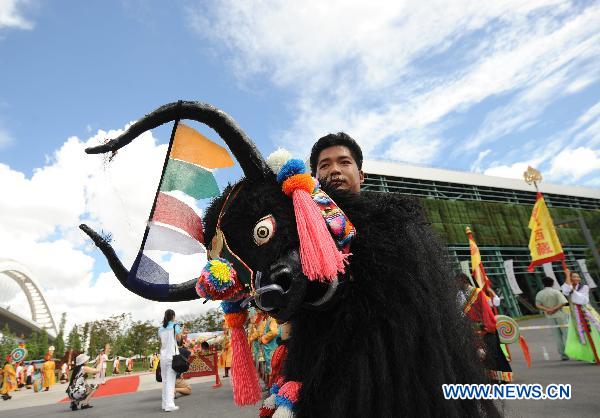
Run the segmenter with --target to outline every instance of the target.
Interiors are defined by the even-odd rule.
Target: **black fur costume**
[[[299,242],[292,200],[283,194],[275,176],[253,144],[229,116],[209,105],[195,102],[179,102],[163,106],[132,125],[127,132],[103,145],[85,151],[89,153],[113,152],[129,143],[143,132],[171,120],[188,118],[203,122],[215,129],[224,140],[244,170],[245,176],[231,196],[221,220],[221,228],[231,249],[253,270],[262,272],[267,283],[276,283],[288,291],[272,300],[278,308],[268,313],[277,319],[292,322],[292,336],[283,373],[287,380],[300,381],[302,385],[295,411],[297,417],[442,417],[500,416],[492,401],[466,400],[444,400],[442,390],[443,383],[487,383],[477,356],[471,327],[460,313],[457,300],[457,287],[447,263],[446,252],[427,225],[421,208],[413,199],[391,194],[352,193],[329,190],[330,195],[356,227],[357,235],[351,245],[350,263],[333,298],[317,310],[307,304],[321,297],[328,286],[307,279],[303,274],[298,255]],[[169,285],[168,293],[154,296],[128,281],[128,271],[118,259],[109,243],[88,227],[82,227],[106,256],[116,276],[127,289],[149,299],[164,301],[179,301],[197,298],[194,279],[182,284]],[[211,205],[205,214],[205,242],[210,243],[215,233],[217,219],[230,192],[230,186]],[[258,247],[253,240],[253,230],[258,220],[270,214],[276,219],[276,233],[267,244]]]
[[[284,368],[285,378],[303,383],[296,412],[298,417],[379,417],[424,416],[462,417],[471,416],[499,416],[497,411],[490,401],[444,400],[442,393],[442,383],[487,383],[477,357],[471,328],[461,315],[457,305],[457,289],[447,264],[445,251],[427,224],[421,208],[414,199],[398,195],[363,192],[359,195],[341,191],[326,190],[355,226],[359,234],[352,244],[348,278],[339,287],[333,300],[322,310],[302,308],[291,319],[292,335]],[[223,219],[222,226],[231,248],[254,269],[263,271],[286,251],[299,246],[291,201],[279,191],[274,178],[272,184],[244,185]],[[264,247],[256,248],[251,242],[251,232],[255,221],[270,213],[277,221],[277,237]],[[222,205],[223,196],[212,203],[205,216],[207,243],[214,234],[217,214]]]

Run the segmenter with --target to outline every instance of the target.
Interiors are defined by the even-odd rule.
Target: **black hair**
[[[71,377],[70,378],[69,385],[70,387],[73,383],[75,377],[79,372],[81,368],[86,364],[84,362],[83,364],[76,366],[72,369]]]
[[[554,283],[554,279],[550,277],[547,276],[542,279],[542,282],[545,287],[552,287]]]
[[[169,322],[173,320],[175,316],[175,312],[171,309],[167,309],[165,312],[163,322],[163,328],[165,328],[167,327]]]
[[[339,132],[336,134],[329,134],[318,139],[316,143],[313,145],[310,156],[310,160],[311,172],[313,176],[316,174],[319,156],[322,151],[327,148],[338,145],[347,147],[356,163],[359,170],[362,170],[363,156],[361,148],[356,141],[344,132]]]
[[[203,341],[201,344],[201,348],[205,349],[209,349],[210,347],[207,341]]]

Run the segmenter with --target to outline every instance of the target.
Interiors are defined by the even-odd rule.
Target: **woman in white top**
[[[162,379],[162,409],[167,412],[175,411],[180,408],[174,404],[174,393],[176,377],[176,373],[172,367],[172,357],[178,353],[176,340],[181,337],[181,329],[179,325],[175,323],[175,312],[169,308],[165,312],[162,324],[158,331],[159,338],[161,342],[160,357],[160,363]]]
[[[571,306],[571,317],[569,323],[565,353],[568,357],[572,359],[590,362],[600,363],[600,316],[589,304],[589,287],[581,282],[579,275],[575,271],[568,274],[567,279],[561,287],[563,294],[568,297]]]

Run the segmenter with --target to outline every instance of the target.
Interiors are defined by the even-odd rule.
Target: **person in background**
[[[26,373],[25,371],[26,378],[25,383],[26,381],[26,389],[31,389],[33,384],[33,380],[34,370],[35,368],[32,362],[26,367]]]
[[[55,370],[56,366],[50,354],[46,354],[44,359],[45,361],[42,366],[42,375],[43,379],[42,386],[44,387],[44,391],[49,391],[50,387],[54,385],[56,382]]]
[[[568,324],[569,315],[562,309],[568,305],[568,301],[561,291],[553,288],[554,279],[550,277],[544,277],[542,280],[544,288],[536,294],[535,301],[536,306],[544,315],[549,325],[553,326],[552,331],[558,353],[563,361],[569,360],[569,358],[565,353],[565,347],[567,335],[567,328],[564,326]]]
[[[265,365],[264,378],[265,385],[268,385],[270,379],[272,355],[278,345],[276,339],[279,334],[279,330],[276,320],[265,314],[266,318],[259,329],[261,346],[264,354]]]
[[[36,393],[41,391],[42,389],[42,384],[43,378],[40,364],[36,364],[34,368],[33,377],[33,388]]]
[[[496,319],[488,302],[485,293],[480,289],[470,285],[468,278],[464,273],[459,273],[455,278],[461,290],[465,296],[465,303],[461,307],[466,317],[472,322],[475,333],[478,337],[479,352],[484,366],[492,383],[508,383],[512,382],[513,376],[512,369],[501,349],[496,326]]]
[[[262,315],[255,313],[250,319],[250,324],[248,334],[248,340],[251,347],[256,370],[260,372],[260,365],[259,361],[261,357],[261,351],[262,349],[260,339],[261,336],[259,330]]]
[[[60,382],[64,384],[65,382],[66,384],[69,379],[68,376],[68,365],[66,361],[64,361],[61,366],[60,377]]]
[[[232,359],[232,351],[233,353],[231,342],[231,332],[225,321],[223,323],[223,337],[222,350],[219,358],[221,367],[225,368],[223,377],[225,378],[229,377],[229,371],[231,367]]]
[[[100,372],[96,377],[98,383],[103,385],[106,384],[106,372],[107,366],[109,359],[110,350],[111,350],[110,344],[107,343],[102,351],[101,351],[96,359],[96,365]]]
[[[113,375],[117,375],[120,374],[120,361],[119,357],[115,355],[113,362]]]
[[[571,317],[569,323],[565,353],[571,359],[600,364],[600,315],[596,311],[589,303],[589,287],[581,282],[579,274],[575,272],[568,272],[566,281],[561,287],[563,294],[568,297],[571,305]]]
[[[16,371],[17,383],[17,391],[19,391],[24,385],[25,387],[25,380],[23,362],[18,362],[15,371]]]
[[[209,343],[206,341],[202,341],[201,345],[200,343],[200,349],[201,347],[200,353],[203,355],[208,355],[212,353]]]
[[[92,396],[99,386],[96,384],[87,384],[86,382],[87,374],[97,374],[100,372],[100,368],[93,368],[86,365],[89,360],[89,356],[85,354],[79,354],[75,360],[75,366],[72,371],[68,387],[66,392],[71,401],[70,408],[74,411],[79,408],[86,409],[93,407],[89,403]]]
[[[158,369],[159,360],[160,362],[160,357],[158,353],[154,353],[153,361],[152,366],[153,372],[156,372],[157,367]]]
[[[177,354],[177,339],[180,339],[182,331],[180,325],[175,323],[175,312],[171,309],[166,309],[161,326],[158,331],[159,339],[161,343],[160,356],[161,360],[160,363],[162,379],[162,409],[166,412],[176,411],[180,408],[175,405],[174,401],[176,374],[172,367],[172,357]]]
[[[126,366],[126,370],[125,373],[127,374],[131,374],[133,370],[133,359],[130,354],[130,356],[126,358],[125,362]]]
[[[186,396],[192,394],[192,388],[190,384],[183,378],[182,374],[176,373],[175,392],[175,398],[182,396]],[[185,338],[181,338],[178,342],[178,346],[179,354],[182,355],[188,363],[192,352],[185,347]]]
[[[10,392],[17,390],[17,383],[16,372],[12,363],[12,358],[10,355],[6,357],[6,360],[2,370],[2,387],[0,390],[1,398],[6,401],[11,399]]]

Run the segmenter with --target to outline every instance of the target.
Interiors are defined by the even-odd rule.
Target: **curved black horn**
[[[128,284],[128,278],[129,272],[122,264],[109,242],[88,226],[86,224],[82,224],[78,227],[89,236],[105,256],[111,268],[122,285],[130,291],[150,300],[161,301],[169,301],[171,302],[193,300],[199,298],[195,290],[196,279],[192,279],[183,283],[177,284],[169,284],[168,295],[150,295],[146,294],[137,288]]]
[[[131,142],[145,131],[150,130],[168,122],[180,119],[191,119],[205,124],[215,130],[225,142],[239,163],[246,177],[255,180],[260,180],[270,171],[264,159],[253,142],[239,127],[232,117],[214,106],[205,103],[190,101],[179,101],[162,106],[142,118],[130,126],[128,130],[118,137],[109,141],[104,145],[88,148],[84,151],[89,154],[105,153],[118,150]]]

